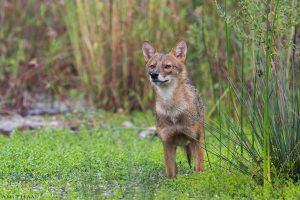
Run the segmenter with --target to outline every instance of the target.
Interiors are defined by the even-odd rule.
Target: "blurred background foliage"
[[[147,82],[143,58],[141,54],[141,43],[145,40],[151,41],[160,51],[169,51],[178,39],[184,38],[188,43],[188,53],[187,66],[190,75],[201,92],[204,100],[209,108],[223,92],[227,82],[226,53],[224,27],[224,19],[232,27],[230,57],[233,66],[232,77],[238,82],[241,65],[241,57],[240,53],[242,39],[247,42],[246,54],[247,60],[245,65],[246,83],[249,89],[251,84],[248,78],[253,76],[254,68],[259,53],[253,49],[263,43],[264,28],[262,24],[263,18],[263,3],[259,1],[233,1],[227,2],[230,16],[225,19],[222,2],[198,0],[190,1],[186,0],[140,1],[131,0],[123,1],[75,0],[76,1],[18,0],[8,1],[4,0],[0,2],[1,13],[0,18],[0,77],[1,105],[12,106],[20,112],[26,112],[26,100],[31,96],[42,93],[53,99],[80,98],[97,107],[114,110],[121,109],[127,110],[140,109],[145,110],[153,101],[153,93]],[[279,43],[285,46],[278,52],[284,58],[281,64],[289,64],[292,51],[291,44],[292,30],[299,21],[296,16],[300,11],[291,7],[297,4],[285,0],[282,4],[282,14],[286,15],[280,19],[278,26]]]
[[[153,93],[147,82],[143,58],[141,51],[141,43],[145,40],[151,41],[160,51],[169,51],[178,39],[187,39],[189,45],[187,65],[191,76],[206,99],[212,98],[212,89],[220,88],[221,80],[226,80],[225,51],[222,17],[216,12],[216,3],[212,1],[165,0],[161,1],[137,1],[133,0],[121,1],[77,0],[76,1],[18,0],[9,1],[2,0],[0,4],[0,67],[0,98],[2,106],[12,106],[20,112],[26,112],[26,106],[28,98],[41,93],[52,99],[81,98],[98,107],[115,110],[119,108],[126,110],[145,109],[153,102]]]

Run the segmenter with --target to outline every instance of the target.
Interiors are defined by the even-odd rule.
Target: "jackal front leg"
[[[164,143],[163,145],[164,155],[164,159],[166,171],[167,177],[170,178],[175,177],[176,173],[176,146],[174,144],[170,143]]]

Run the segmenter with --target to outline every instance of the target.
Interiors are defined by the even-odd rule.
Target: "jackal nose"
[[[159,74],[157,73],[150,73],[151,79],[155,80],[158,79]]]

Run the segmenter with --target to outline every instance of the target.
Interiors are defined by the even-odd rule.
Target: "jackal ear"
[[[155,49],[149,42],[145,41],[144,43],[143,41],[143,45],[142,48],[145,61],[147,62],[155,53],[156,52]]]
[[[183,40],[182,40],[178,42],[172,50],[171,53],[176,57],[182,62],[184,62],[186,58],[187,48],[186,42]]]

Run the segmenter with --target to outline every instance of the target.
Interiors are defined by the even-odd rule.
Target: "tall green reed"
[[[242,53],[241,58],[242,62],[241,67],[242,67],[241,72],[241,84],[244,85],[245,83],[245,71],[244,73],[245,67],[245,42],[243,39],[242,44],[242,50],[241,48]],[[244,128],[244,105],[242,104],[240,104],[240,122],[241,132],[243,136]],[[241,98],[244,99],[244,87],[241,87]],[[243,156],[243,148],[241,145],[241,153]]]
[[[271,29],[269,18],[270,10],[270,0],[268,0],[266,6],[266,27],[267,25],[266,36],[266,65],[265,72],[266,70],[265,81],[265,86],[264,103],[263,124],[263,165],[264,183],[271,180],[270,179],[270,155],[269,134],[269,84],[270,68],[271,62],[271,52],[272,38],[269,37]]]
[[[224,0],[224,17],[225,21],[224,22],[225,31],[226,37],[225,35],[226,41],[226,56],[227,70],[228,88],[227,105],[228,113],[231,117],[231,101],[232,99],[230,82],[229,82],[231,74],[231,58],[230,41],[230,31],[228,27],[227,10],[227,0]],[[230,136],[230,128],[228,128],[228,139]],[[228,158],[230,156],[230,152],[228,150],[227,154]],[[230,142],[230,140],[229,139],[227,144],[228,146],[231,145]]]

